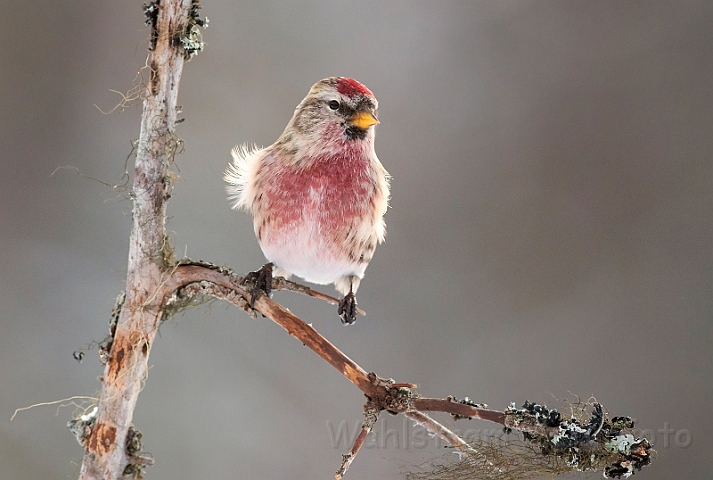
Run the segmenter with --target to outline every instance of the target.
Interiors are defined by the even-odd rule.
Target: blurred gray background
[[[613,415],[632,415],[657,443],[658,459],[636,479],[711,479],[713,288],[713,3],[691,1],[287,2],[205,0],[202,13],[210,19],[205,51],[186,65],[179,94],[186,120],[177,131],[186,142],[168,221],[178,255],[229,265],[243,273],[264,263],[247,214],[230,211],[221,177],[235,143],[272,144],[313,82],[331,75],[355,76],[375,93],[381,104],[376,151],[393,178],[387,242],[378,248],[359,293],[360,306],[369,313],[350,328],[340,326],[334,307],[287,292],[275,296],[369,371],[418,385],[426,396],[467,396],[496,408],[528,400],[554,404],[554,398],[595,395]],[[4,480],[76,478],[83,451],[64,426],[76,409],[43,406],[11,416],[15,408],[98,392],[101,369],[94,347],[79,364],[71,353],[105,337],[111,308],[125,278],[131,206],[124,193],[80,176],[63,165],[110,184],[120,184],[131,141],[138,137],[140,105],[105,115],[121,98],[110,90],[127,92],[146,57],[147,31],[140,2],[74,1],[4,3],[0,76],[0,464]],[[195,309],[164,324],[152,352],[150,374],[134,417],[157,464],[148,470],[148,479],[332,478],[348,445],[337,434],[361,421],[362,395],[333,369],[267,319],[253,320],[237,309],[216,303]],[[347,479],[398,479],[402,471],[444,453],[399,417],[387,417],[376,430],[382,435],[355,460]],[[473,421],[453,425],[480,434],[494,426]]]

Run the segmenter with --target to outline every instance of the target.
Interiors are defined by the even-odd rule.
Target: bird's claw
[[[343,325],[349,325],[354,324],[356,320],[357,308],[357,302],[354,293],[350,291],[350,292],[341,299],[339,303],[338,310],[338,314],[340,318]]]
[[[263,291],[268,298],[271,298],[273,265],[272,263],[268,263],[256,271],[247,273],[240,284],[245,285],[252,286],[251,290],[250,308],[254,310],[254,304],[258,295]]]

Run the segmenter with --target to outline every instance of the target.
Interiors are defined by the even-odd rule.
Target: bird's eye
[[[329,108],[333,110],[337,110],[339,107],[340,106],[338,101],[334,100],[333,100],[329,102]]]

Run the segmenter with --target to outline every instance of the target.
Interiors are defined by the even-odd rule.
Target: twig
[[[381,409],[370,400],[368,400],[364,406],[364,415],[365,419],[362,425],[362,428],[351,449],[348,453],[342,455],[342,463],[335,476],[336,480],[340,480],[346,472],[360,450],[370,432],[378,419]]]
[[[473,449],[461,438],[449,429],[427,415],[418,411],[414,410],[405,412],[404,415],[410,418],[418,424],[439,436],[461,452],[467,454],[477,455],[478,452]]]
[[[450,399],[422,398],[414,398],[412,402],[414,409],[422,411],[429,411],[446,412],[454,415],[458,415],[463,417],[476,418],[489,421],[503,425],[505,425],[505,414],[501,411],[494,410],[475,407],[466,404],[455,402]]]
[[[352,447],[348,454],[342,454],[342,463],[335,475],[336,480],[340,480],[346,472],[361,448],[371,430],[371,427],[363,426]]]
[[[316,298],[323,300],[333,305],[337,305],[340,303],[339,299],[325,294],[298,283],[285,279],[282,277],[276,277],[273,279],[272,288],[274,290],[286,290],[304,294]],[[363,310],[357,307],[357,312],[363,316],[367,314]]]

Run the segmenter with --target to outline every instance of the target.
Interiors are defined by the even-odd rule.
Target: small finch
[[[235,209],[244,209],[253,214],[255,232],[264,255],[272,263],[251,274],[256,283],[252,302],[261,288],[269,294],[273,263],[275,274],[288,278],[293,274],[315,284],[334,283],[337,290],[344,295],[339,304],[338,313],[344,325],[354,323],[357,311],[355,293],[378,244],[385,238],[384,216],[389,198],[389,175],[376,156],[374,142],[378,103],[372,92],[358,81],[343,77],[332,77],[317,82],[298,106],[284,131],[275,143],[265,148],[239,146],[232,150],[233,161],[225,172],[226,189]]]

